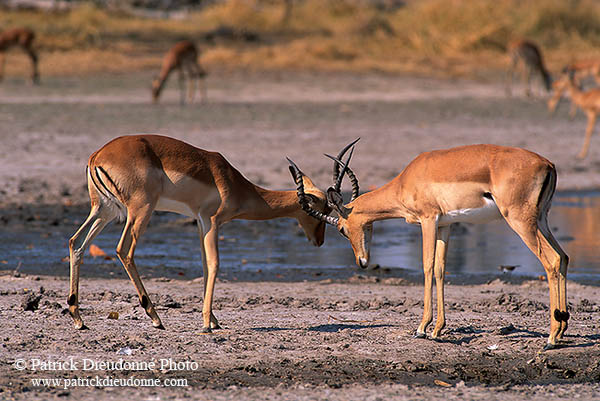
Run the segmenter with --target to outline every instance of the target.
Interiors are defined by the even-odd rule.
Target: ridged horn
[[[337,159],[341,160],[347,151],[360,140],[360,137],[355,140],[347,145],[338,153],[337,158]],[[334,163],[333,170],[333,182],[335,183],[337,180],[339,175],[340,167],[341,166],[336,163]]]
[[[286,157],[290,165],[289,168],[291,174],[297,186],[297,193],[300,205],[303,210],[309,215],[321,221],[323,221],[334,226],[337,226],[339,218],[328,215],[321,212],[310,207],[309,201],[304,191],[304,186],[302,177],[304,175],[294,162],[290,159]]]
[[[351,181],[352,187],[352,196],[350,202],[354,200],[358,197],[360,193],[358,180],[356,176],[349,166],[346,166],[346,173]],[[325,154],[325,156],[331,159],[335,162],[336,165],[344,167],[343,166],[343,162],[337,158],[332,156],[328,154]]]

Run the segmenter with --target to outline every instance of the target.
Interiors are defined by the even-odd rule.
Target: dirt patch
[[[357,395],[370,389],[378,389],[384,394],[392,389],[399,395],[418,391],[428,397],[445,393],[470,397],[483,388],[502,389],[508,397],[551,395],[558,388],[580,384],[584,397],[600,390],[600,348],[597,323],[588,299],[598,297],[598,288],[570,283],[571,297],[573,316],[567,337],[559,350],[540,352],[545,342],[549,321],[546,302],[537,302],[522,309],[523,299],[546,299],[547,291],[543,283],[525,281],[521,285],[496,281],[484,286],[448,286],[448,326],[441,340],[414,339],[412,335],[422,312],[422,288],[407,282],[403,285],[372,283],[354,284],[345,279],[337,283],[319,282],[218,282],[215,308],[223,328],[207,335],[200,334],[202,281],[146,280],[166,327],[164,331],[154,329],[141,309],[130,282],[122,279],[84,279],[82,283],[82,314],[89,330],[75,331],[64,302],[68,288],[68,280],[42,276],[1,276],[0,306],[9,325],[4,325],[0,337],[4,351],[0,371],[0,387],[7,398],[28,399],[34,394],[81,396],[102,399],[126,390],[107,387],[64,388],[64,380],[93,379],[96,375],[118,379],[185,379],[188,385],[168,389],[135,387],[134,392],[140,396],[205,397],[196,393],[199,389],[225,397],[257,398],[255,390],[265,391],[277,399],[301,399],[304,389],[316,389],[320,394]],[[86,360],[137,363],[171,361],[163,370],[83,369]],[[69,361],[80,370],[59,371],[31,369],[38,358],[44,361]],[[32,380],[41,378],[62,379],[61,386],[36,386]],[[38,310],[24,310],[23,300],[38,297]],[[26,360],[26,370],[17,370],[15,360]],[[118,319],[108,317],[110,312],[118,313]],[[358,386],[362,391],[350,391]]]

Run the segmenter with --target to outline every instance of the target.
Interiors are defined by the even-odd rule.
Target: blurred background
[[[212,72],[219,70],[301,70],[406,73],[432,76],[485,76],[503,71],[508,62],[505,53],[506,45],[511,38],[525,37],[536,42],[542,49],[550,70],[556,70],[572,60],[599,55],[600,31],[600,3],[592,0],[505,0],[501,1],[467,0],[97,0],[90,1],[28,0],[1,0],[0,5],[0,30],[18,26],[30,27],[36,34],[35,45],[39,52],[42,76],[104,72],[126,72],[157,68],[165,51],[177,40],[191,39],[200,47],[202,63]],[[6,75],[27,74],[29,60],[20,52],[14,52],[6,68]]]

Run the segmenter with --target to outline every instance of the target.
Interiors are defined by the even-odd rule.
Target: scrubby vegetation
[[[285,0],[228,0],[188,11],[177,11],[160,18],[139,15],[123,9],[103,9],[86,2],[68,11],[47,12],[3,10],[0,14],[0,27],[29,26],[38,33],[37,43],[42,55],[42,68],[45,74],[90,73],[101,71],[128,71],[157,67],[163,52],[176,40],[190,38],[196,41],[203,50],[203,62],[210,69],[294,69],[402,72],[441,75],[460,75],[501,70],[507,62],[504,52],[505,45],[512,37],[527,37],[537,42],[543,50],[551,69],[559,69],[562,64],[577,58],[600,56],[600,3],[590,0],[411,0],[400,6],[383,6],[385,0],[378,3],[362,0],[295,0],[287,19]],[[18,72],[25,59],[7,65]]]

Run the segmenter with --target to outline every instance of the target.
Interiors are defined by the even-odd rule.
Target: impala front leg
[[[219,328],[217,320],[214,316],[212,310],[212,306],[215,284],[219,266],[218,239],[218,226],[213,218],[211,220],[211,227],[204,236],[203,243],[206,262],[204,266],[204,285],[203,318],[203,325],[202,332],[209,333],[214,328]]]
[[[447,254],[448,245],[450,230],[450,226],[439,227],[436,244],[434,272],[436,281],[437,299],[437,313],[436,324],[432,334],[432,338],[438,338],[440,335],[442,330],[445,326],[444,292],[445,267]]]
[[[589,149],[591,138],[593,132],[596,119],[596,112],[592,111],[587,112],[588,121],[585,136],[584,142],[581,150],[577,157],[580,159],[584,159],[587,155]]]
[[[421,221],[423,249],[424,290],[424,309],[422,321],[417,330],[416,335],[417,338],[426,338],[426,329],[433,319],[432,302],[433,272],[434,267],[437,229],[437,219],[429,219]]]

